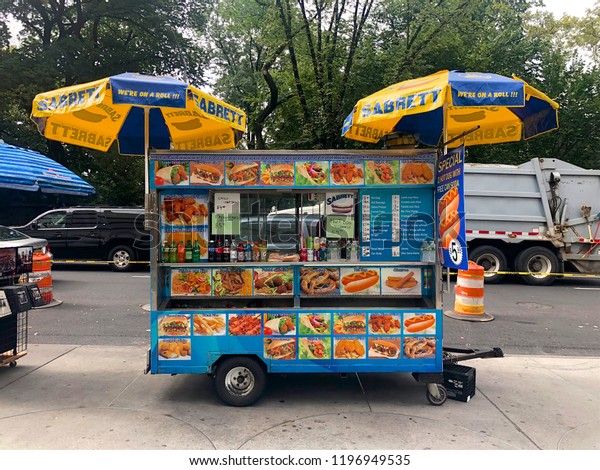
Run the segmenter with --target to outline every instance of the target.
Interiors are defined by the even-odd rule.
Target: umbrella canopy
[[[0,188],[34,191],[39,190],[46,193],[51,193],[86,196],[95,194],[94,188],[77,175],[55,161],[37,152],[0,142]]]
[[[187,150],[220,150],[236,147],[238,135],[245,131],[246,117],[244,112],[175,78],[145,75],[134,73],[124,73],[89,83],[67,87],[39,94],[34,98],[31,116],[41,134],[50,139],[103,151],[108,151],[113,142],[117,141],[120,155],[144,155],[148,148]],[[148,123],[145,123],[144,110],[148,110]]]
[[[389,134],[409,134],[425,145],[436,146],[464,134],[464,145],[490,144],[517,141],[531,138],[558,128],[558,104],[541,92],[514,76],[510,78],[490,73],[475,73],[444,70],[428,76],[398,83],[359,100],[353,110],[343,123],[342,135],[353,140],[375,143]]]

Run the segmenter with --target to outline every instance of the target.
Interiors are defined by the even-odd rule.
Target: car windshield
[[[0,226],[0,241],[20,240],[29,238],[28,236],[18,231],[4,226]]]

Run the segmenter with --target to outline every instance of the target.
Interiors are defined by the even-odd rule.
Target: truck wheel
[[[469,254],[469,259],[483,267],[486,272],[484,276],[484,283],[493,284],[499,283],[503,279],[504,274],[495,274],[507,270],[507,259],[500,249],[493,246],[484,245],[476,248],[471,252]]]
[[[116,271],[122,272],[130,270],[132,267],[132,263],[135,259],[134,253],[132,248],[125,245],[115,247],[111,250],[108,256],[108,260],[111,264],[112,269]]]
[[[526,272],[531,273],[520,275],[524,282],[531,285],[543,286],[552,284],[556,278],[550,274],[558,272],[559,266],[559,261],[556,255],[549,249],[542,247],[530,247],[518,254],[516,261],[516,267],[518,272]]]
[[[231,406],[247,406],[252,404],[258,400],[262,394],[266,386],[266,373],[263,368],[256,360],[246,357],[237,356],[225,359],[217,368],[214,383],[215,390],[220,399],[227,404]]]

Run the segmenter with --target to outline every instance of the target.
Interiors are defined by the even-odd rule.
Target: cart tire
[[[13,361],[9,363],[9,367],[11,368],[15,368],[17,366],[17,362],[15,361]]]
[[[429,389],[427,389],[426,394],[427,399],[430,404],[436,406],[440,406],[445,403],[448,397],[447,390],[443,385],[439,384],[435,384],[439,393],[439,397],[435,397],[434,395],[430,393]]]
[[[266,384],[266,373],[261,364],[252,358],[241,356],[227,358],[218,366],[215,375],[214,387],[217,394],[222,401],[231,406],[249,406],[258,400],[264,391]]]
[[[486,284],[495,284],[500,282],[505,275],[496,273],[506,271],[508,265],[506,257],[502,251],[495,247],[490,245],[482,245],[469,252],[469,259],[482,266],[487,273],[484,276],[484,280]]]

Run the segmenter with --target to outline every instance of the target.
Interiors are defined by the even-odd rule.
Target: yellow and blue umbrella
[[[27,149],[7,144],[0,141],[0,188],[30,191],[40,191],[46,193],[86,196],[94,194],[95,190],[92,186],[67,168],[53,160],[37,152]]]
[[[491,73],[475,73],[444,70],[431,75],[394,84],[360,100],[343,123],[342,135],[350,139],[374,143],[391,134],[412,135],[417,141],[430,146],[437,146],[460,136],[465,137],[452,143],[456,146],[461,144],[470,145],[489,144],[518,141],[531,138],[558,128],[558,104],[544,94],[517,77],[510,78]]]
[[[221,150],[235,147],[246,127],[246,116],[243,111],[175,78],[162,76],[153,76],[134,73],[125,73],[83,84],[62,88],[39,94],[34,98],[31,117],[45,138],[107,152],[115,141],[118,145],[119,153],[125,155],[145,155],[147,160],[149,149],[200,150]]]

